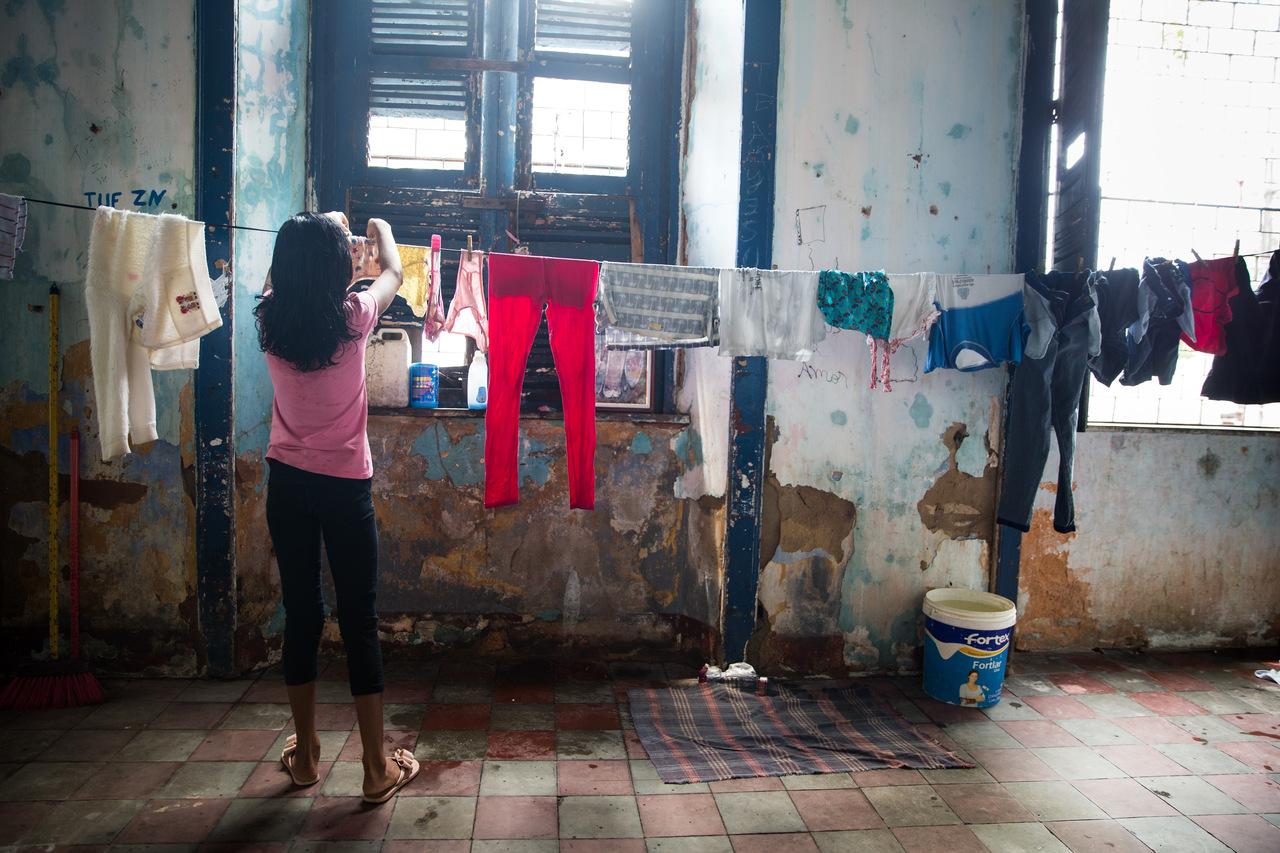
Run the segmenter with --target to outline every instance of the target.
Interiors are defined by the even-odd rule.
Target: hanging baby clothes
[[[1226,352],[1216,357],[1201,392],[1206,398],[1244,404],[1259,404],[1280,402],[1280,310],[1277,306],[1280,299],[1280,252],[1275,252],[1257,293],[1250,286],[1247,266],[1242,257],[1232,259],[1237,292],[1230,300],[1232,319],[1225,329]]]
[[[719,298],[719,271],[711,268],[605,262],[601,264],[599,298],[603,315],[607,321],[606,346],[615,349],[709,346],[718,343]]]
[[[437,337],[444,318],[442,298],[438,290],[438,271],[434,278],[435,286],[433,290],[433,275],[430,250],[423,246],[396,245],[403,273],[402,283],[396,294],[404,299],[415,316],[424,318],[424,329],[429,325],[435,328]],[[382,268],[378,253],[377,242],[365,237],[351,237],[351,250],[353,265],[352,282],[376,278],[381,274]]]
[[[199,338],[220,326],[222,322],[209,279],[203,224],[177,215],[161,214],[154,226],[143,275],[132,296],[130,314],[134,319],[132,329],[133,338],[149,351],[151,368],[155,370],[193,369],[199,367]]]
[[[168,367],[194,362],[190,342],[150,351],[142,341],[169,341],[215,329],[221,322],[209,284],[207,268],[197,269],[204,256],[203,239],[191,244],[191,229],[180,217],[161,217],[100,207],[94,217],[84,291],[90,327],[90,352],[102,458],[105,462],[129,452],[131,445],[157,440],[155,403],[151,371],[154,360]],[[199,223],[189,223],[199,233],[204,227]]]
[[[975,371],[1009,362],[1016,363],[1021,359],[1023,312],[1022,308],[1023,276],[1012,274],[980,275],[958,275],[925,273],[926,281],[931,279],[940,313],[931,330],[925,373],[941,368]]]
[[[466,335],[474,339],[478,352],[485,353],[488,349],[488,320],[485,303],[482,269],[483,252],[465,250],[461,252],[454,293],[441,331]]]
[[[22,197],[0,193],[0,279],[12,280],[17,252],[21,249],[24,241],[27,221],[27,201]]]
[[[1128,358],[1120,381],[1122,385],[1135,386],[1156,377],[1163,386],[1171,384],[1176,367],[1180,336],[1184,334],[1194,338],[1194,316],[1191,311],[1190,288],[1183,271],[1176,263],[1160,258],[1145,259],[1139,285],[1139,319],[1128,328],[1127,335]]]
[[[815,346],[826,337],[826,327],[817,303],[818,271],[788,271],[745,269],[723,269],[719,276],[720,336],[719,354],[727,356],[761,356],[805,362],[811,360]]]
[[[913,274],[888,274],[887,279],[893,298],[893,315],[887,341],[868,336],[872,359],[872,377],[871,386],[874,390],[878,383],[886,393],[891,391],[890,358],[904,344],[910,340],[928,333],[939,315],[936,303],[936,276],[932,274],[917,273]]]
[[[1101,348],[1097,357],[1090,359],[1090,369],[1096,379],[1109,387],[1123,370],[1128,359],[1127,328],[1139,320],[1141,312],[1139,301],[1139,275],[1136,269],[1112,269],[1099,275],[1095,281],[1095,297],[1100,320]]]
[[[1045,275],[1028,274],[1024,294],[1027,329],[1025,352],[1012,381],[998,522],[1025,532],[1029,531],[1034,499],[1041,481],[1048,452],[1051,429],[1056,435],[1060,454],[1053,528],[1061,533],[1075,531],[1072,472],[1078,408],[1089,357],[1099,354],[1101,333],[1091,274],[1052,272]]]
[[[592,261],[492,253],[489,257],[489,400],[485,421],[485,507],[495,508],[518,502],[518,431],[522,386],[527,359],[545,307],[551,347],[561,392],[566,438],[570,508],[594,509],[595,403],[594,311],[599,265]]]
[[[1187,270],[1191,292],[1191,304],[1193,308],[1194,336],[1182,335],[1182,341],[1198,351],[1218,355],[1226,354],[1225,326],[1232,320],[1230,300],[1237,293],[1238,287],[1236,279],[1236,258],[1220,258],[1207,261],[1197,261],[1187,265]]]

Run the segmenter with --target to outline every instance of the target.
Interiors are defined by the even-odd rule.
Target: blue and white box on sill
[[[1004,597],[989,593],[963,589],[942,588],[926,592],[924,604],[925,626],[923,688],[926,694],[940,702],[976,708],[991,707],[999,702],[1016,618],[1016,605]]]

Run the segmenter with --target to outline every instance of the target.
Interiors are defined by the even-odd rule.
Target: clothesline
[[[33,198],[25,195],[23,198],[29,203],[81,210],[92,211],[97,208],[90,206]],[[212,227],[263,233],[278,233],[278,229],[261,228],[257,227],[225,223],[213,223],[205,222],[206,227]],[[1240,253],[1238,257],[1256,257],[1273,254],[1278,249],[1270,249],[1251,253]],[[441,247],[440,251],[459,253],[466,251],[460,248]]]

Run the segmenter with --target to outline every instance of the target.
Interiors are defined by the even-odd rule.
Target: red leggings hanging
[[[594,303],[599,268],[597,262],[493,253],[489,257],[489,400],[486,416],[485,449],[485,507],[498,507],[518,503],[518,432],[522,384],[529,351],[537,331],[545,305],[552,353],[560,385],[566,436],[570,508],[594,509],[595,400]]]

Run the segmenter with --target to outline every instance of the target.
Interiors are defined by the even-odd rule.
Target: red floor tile
[[[731,842],[734,853],[818,853],[819,849],[811,836],[805,833],[784,833],[782,834],[739,835],[731,836]]]
[[[1222,719],[1245,733],[1260,736],[1280,739],[1280,716],[1269,714],[1232,714],[1222,716]]]
[[[1128,694],[1130,698],[1157,714],[1161,716],[1179,716],[1202,715],[1207,713],[1206,709],[1170,692],[1137,692]]]
[[[548,683],[544,684],[498,684],[493,689],[493,703],[514,703],[547,704],[554,702],[554,686]]]
[[[482,761],[423,761],[419,775],[404,789],[403,795],[460,796],[474,796],[478,794],[482,768]]]
[[[1177,811],[1167,802],[1133,779],[1115,779],[1111,780],[1089,780],[1073,782],[1074,786],[1113,819],[1178,815]]]
[[[971,853],[991,853],[968,828],[961,826],[903,827],[893,829],[893,833],[906,853]]]
[[[1015,799],[999,784],[978,783],[974,784],[957,784],[937,785],[934,790],[960,819],[969,824],[1016,823],[1035,821],[1035,817],[1028,809]]]
[[[1069,696],[1032,696],[1024,697],[1024,702],[1043,716],[1051,720],[1062,719],[1079,719],[1096,718],[1096,714],[1091,708],[1076,699]]]
[[[311,797],[318,794],[332,766],[332,762],[321,762],[317,767],[318,780],[314,785],[302,787],[294,785],[291,778],[279,761],[259,763],[241,788],[238,796],[254,798],[289,797]]]
[[[385,731],[383,738],[383,753],[389,755],[396,749],[401,748],[413,750],[417,740],[417,731]],[[336,758],[341,761],[361,761],[363,757],[363,745],[358,731],[353,731],[348,737],[342,749]]]
[[[1038,757],[1027,749],[973,749],[969,751],[976,762],[994,778],[1000,782],[1046,781],[1058,779],[1058,774]]]
[[[629,795],[633,793],[629,764],[624,760],[569,760],[557,762],[557,773],[558,795],[563,796],[588,795]]]
[[[1144,674],[1166,689],[1172,691],[1214,691],[1214,686],[1210,683],[1183,672],[1175,671],[1151,671]]]
[[[691,794],[678,796],[664,795],[641,796],[636,798],[645,837],[655,837],[721,835],[726,833],[714,799],[711,794]]]
[[[1048,822],[1044,825],[1075,853],[1147,853],[1152,849],[1143,844],[1122,825],[1114,820],[1089,819],[1083,820]]]
[[[1094,751],[1131,777],[1189,775],[1190,771],[1175,762],[1164,754],[1148,745],[1127,745],[1094,746]]]
[[[1199,825],[1237,853],[1274,853],[1280,849],[1280,828],[1258,815],[1215,815],[1191,818]]]
[[[265,754],[281,733],[276,731],[246,730],[233,730],[221,729],[210,732],[191,755],[189,761],[260,761],[270,757]]]
[[[861,791],[854,789],[829,789],[825,790],[793,790],[789,794],[810,832],[883,828],[884,824],[879,815]]]
[[[181,764],[176,762],[109,763],[89,777],[70,798],[75,800],[92,799],[148,799],[170,779]]]
[[[116,844],[195,843],[203,841],[220,819],[230,804],[230,799],[171,799],[167,800],[151,800],[144,807],[115,839]]]
[[[287,688],[283,680],[271,679],[260,679],[251,686],[242,697],[241,701],[256,703],[289,703]]]
[[[176,702],[167,706],[147,727],[154,729],[201,730],[215,727],[232,707],[230,703]]]
[[[0,802],[0,844],[13,844],[18,841],[39,823],[56,806],[52,803],[40,802]]]
[[[559,847],[560,853],[646,853],[647,848],[644,839],[561,839]],[[387,853],[385,845],[382,853]]]
[[[490,719],[490,704],[453,704],[428,706],[422,725],[423,730],[487,730]]]
[[[381,839],[385,834],[393,810],[381,805],[368,804],[358,797],[316,797],[299,834],[301,838],[323,840],[352,839]]]
[[[557,820],[557,802],[555,797],[494,796],[478,798],[474,832],[475,839],[501,839],[556,838],[558,833]]]
[[[616,705],[609,703],[567,703],[556,705],[556,728],[563,730],[612,730],[621,728]]]
[[[628,756],[631,759],[643,759],[648,758],[648,754],[643,745],[638,735],[634,731],[626,730],[623,733]]]
[[[1197,742],[1190,733],[1164,719],[1155,717],[1118,717],[1111,719],[1113,723],[1133,735],[1146,744],[1187,743]]]
[[[1261,813],[1280,813],[1280,784],[1265,774],[1234,774],[1230,775],[1208,775],[1200,778],[1222,791],[1252,812]]]
[[[316,730],[353,730],[357,721],[354,705],[342,703],[318,703],[316,707]]]
[[[384,702],[388,704],[423,704],[429,702],[433,688],[432,682],[415,681],[413,682],[387,682],[384,687]]]
[[[997,724],[1026,748],[1056,747],[1061,746],[1081,746],[1081,742],[1067,731],[1052,721],[1044,720],[1027,720],[1023,721],[1005,721]]]
[[[1242,741],[1216,744],[1216,748],[1255,769],[1273,773],[1280,772],[1280,747],[1268,742],[1260,741]]]
[[[550,760],[555,758],[556,751],[555,732],[549,731],[512,731],[508,732],[490,732],[486,757],[490,759],[523,760]]]
[[[1113,687],[1098,679],[1084,673],[1057,673],[1049,676],[1049,680],[1056,686],[1068,694],[1077,695],[1095,693],[1111,693],[1116,691]]]

